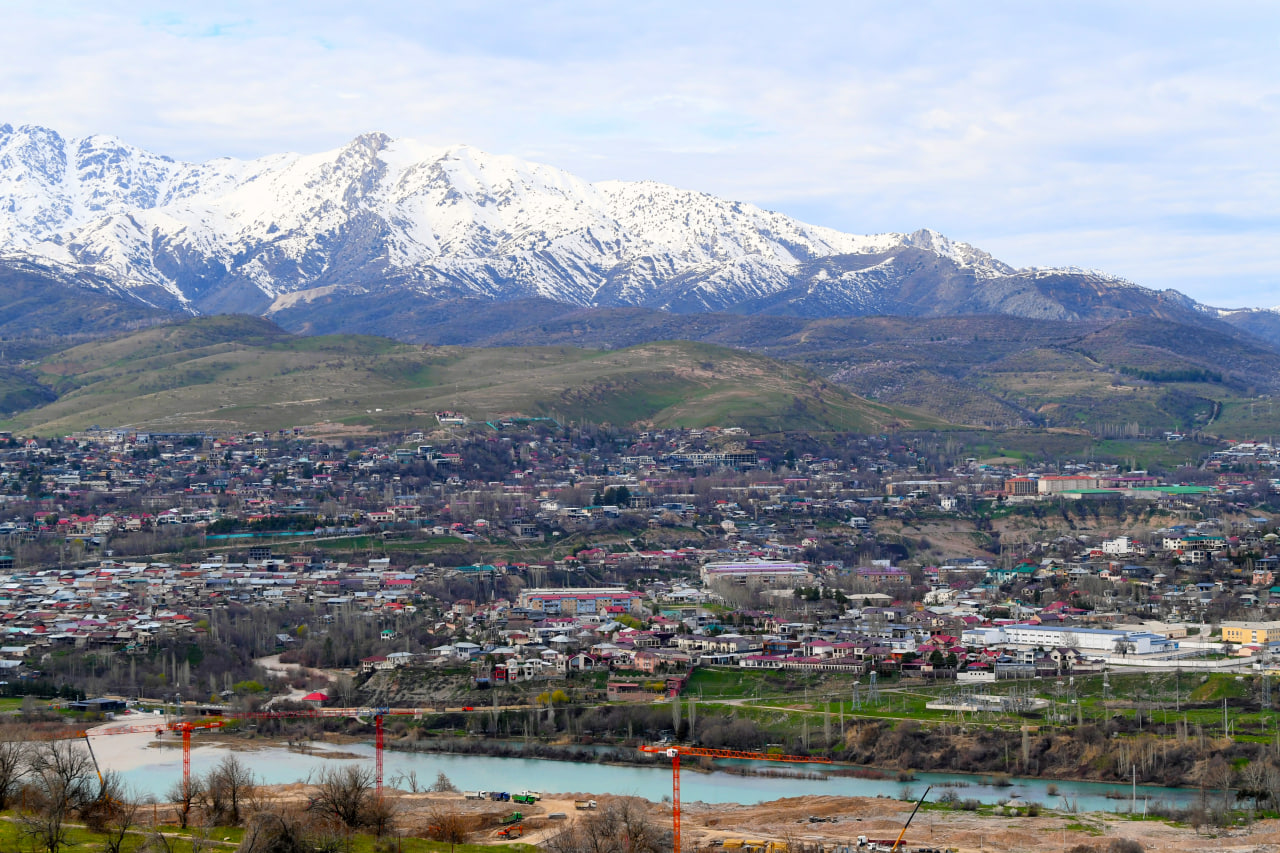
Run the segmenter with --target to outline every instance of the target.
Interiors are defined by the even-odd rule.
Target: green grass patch
[[[317,547],[327,550],[338,550],[342,551],[353,550],[367,550],[375,546],[381,547],[383,543],[382,539],[366,535],[362,536],[343,537],[318,541],[314,543]]]
[[[172,429],[274,428],[327,421],[387,428],[429,425],[432,411],[454,408],[482,421],[501,411],[615,423],[647,422],[696,426],[736,424],[757,431],[789,429],[881,431],[892,425],[925,428],[946,425],[934,418],[864,400],[797,367],[743,351],[674,340],[606,351],[553,347],[451,348],[425,351],[385,338],[339,335],[297,338],[261,321],[196,322],[152,329],[50,355],[33,369],[31,380],[61,395],[56,401],[16,396],[14,424],[43,432],[68,432],[92,423],[154,425]]]
[[[528,844],[465,844],[451,845],[422,838],[389,836],[381,839],[367,833],[357,833],[350,837],[350,853],[374,853],[387,849],[388,839],[398,853],[515,853],[534,853],[538,849]],[[193,845],[184,838],[203,836],[206,840],[200,850],[231,851],[244,839],[244,829],[239,827],[214,827],[207,830],[187,829],[166,825],[157,826],[140,825],[125,839],[124,850],[128,853],[135,853],[145,847],[147,835],[157,830],[169,836],[181,836],[174,839],[174,853],[191,853]],[[17,853],[32,850],[31,841],[25,836],[16,812],[0,812],[0,852]],[[94,851],[100,849],[106,836],[78,826],[69,826],[68,843],[63,849],[67,851]],[[149,807],[143,806],[139,812],[146,812]]]

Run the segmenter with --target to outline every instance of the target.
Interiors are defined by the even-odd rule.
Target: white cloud
[[[1152,287],[1175,286],[1208,301],[1275,303],[1274,211],[1280,208],[1274,152],[1280,149],[1280,85],[1273,34],[1280,12],[1253,4],[910,4],[657,3],[585,10],[580,4],[380,4],[357,16],[341,3],[216,4],[197,14],[158,4],[60,4],[8,3],[0,45],[0,121],[44,123],[70,135],[102,131],[184,160],[326,149],[370,130],[535,157],[592,178],[650,178],[754,202],[854,232],[935,228],[1023,264],[1066,263],[1102,267]]]

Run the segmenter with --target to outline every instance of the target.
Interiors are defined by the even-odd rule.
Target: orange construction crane
[[[183,792],[190,792],[190,754],[191,732],[196,729],[209,729],[220,728],[224,726],[224,722],[220,720],[198,723],[184,721],[176,722],[168,724],[169,730],[181,733],[183,753]]]
[[[437,709],[408,707],[398,708],[384,707],[322,707],[311,709],[283,711],[260,711],[225,714],[228,718],[242,719],[315,718],[352,718],[367,724],[370,720],[375,728],[375,772],[376,794],[380,799],[383,787],[384,718],[390,716],[411,716],[418,719],[430,714],[441,713]],[[475,708],[463,707],[462,712],[473,712]]]
[[[393,715],[398,716],[413,716],[420,719],[425,713],[431,713],[428,709],[416,708],[401,708],[374,707],[370,708],[322,708],[288,711],[261,711],[227,715],[237,719],[319,718],[347,717],[365,722],[366,718],[371,718],[375,728],[375,782],[376,796],[380,799],[383,792],[384,717]]]
[[[731,758],[793,763],[832,763],[830,759],[815,757],[775,754],[677,745],[675,746],[641,746],[640,750],[647,753],[664,755],[672,759],[673,783],[673,811],[674,853],[682,853],[681,842],[680,774],[681,755],[697,757]]]
[[[190,746],[191,732],[196,729],[210,729],[223,727],[227,720],[277,719],[282,718],[353,718],[365,723],[371,722],[375,729],[375,776],[377,797],[381,797],[383,786],[384,718],[388,716],[411,716],[419,719],[428,714],[440,713],[435,708],[353,707],[323,707],[301,710],[277,711],[226,712],[221,714],[219,719],[203,722],[178,721],[148,725],[130,725],[96,729],[90,732],[78,731],[53,735],[58,738],[95,736],[147,732],[155,732],[158,737],[166,730],[183,734],[183,790],[190,790]],[[463,708],[464,713],[475,709]]]

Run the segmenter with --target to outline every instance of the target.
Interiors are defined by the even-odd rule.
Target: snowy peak
[[[987,253],[967,243],[955,241],[931,229],[922,229],[902,237],[903,244],[945,257],[962,267],[970,267],[984,275],[1007,275],[1015,273],[1015,269],[997,260]]]
[[[49,128],[0,126],[0,250],[85,270],[154,304],[200,312],[291,310],[323,292],[328,300],[404,297],[427,301],[469,296],[505,300],[536,296],[576,305],[639,305],[674,311],[742,310],[832,314],[1007,310],[1032,316],[1078,316],[1037,279],[1051,273],[1015,270],[979,249],[927,229],[908,234],[855,235],[805,223],[752,205],[648,181],[590,183],[558,168],[458,145],[437,147],[376,132],[360,135],[335,150],[313,154],[279,154],[248,161],[220,159],[201,164],[179,162],[101,135],[68,140]],[[1120,280],[1093,274],[1091,287],[1106,291]]]

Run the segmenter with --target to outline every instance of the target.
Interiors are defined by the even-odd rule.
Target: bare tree
[[[1264,784],[1269,796],[1270,801],[1274,804],[1280,803],[1280,767],[1268,762],[1265,767]]]
[[[442,804],[433,807],[429,813],[428,822],[427,837],[432,840],[449,844],[451,853],[457,844],[465,843],[469,834],[469,827],[465,816],[449,809]]]
[[[177,853],[178,841],[178,835],[164,833],[158,825],[150,829],[138,853]]]
[[[406,773],[400,773],[395,777],[394,786],[402,790],[407,790],[411,793],[419,793],[422,789],[416,771],[411,770]],[[447,779],[442,772],[437,779],[437,784],[439,784],[440,777]]]
[[[28,768],[28,743],[15,739],[11,740],[6,737],[0,741],[0,811],[10,808],[14,797]]]
[[[1256,759],[1251,761],[1240,771],[1238,796],[1242,798],[1249,798],[1253,800],[1254,811],[1260,809],[1263,802],[1271,798],[1271,792],[1268,787],[1268,768],[1264,761]]]
[[[1220,755],[1215,755],[1203,769],[1204,783],[1220,792],[1219,815],[1225,815],[1229,808],[1232,797],[1232,787],[1235,782],[1235,768]]]
[[[393,801],[388,797],[373,796],[367,804],[362,820],[363,825],[373,831],[376,836],[380,838],[389,833],[394,827],[396,812]]]
[[[459,789],[456,786],[443,771],[438,773],[436,781],[432,784],[428,790],[435,792],[457,793]]]
[[[107,818],[99,831],[103,834],[102,853],[124,853],[126,840],[132,831],[139,808],[137,799],[126,791],[118,775],[113,773],[110,777],[110,784],[102,786],[104,796],[99,799],[107,804]]]
[[[313,811],[337,821],[348,828],[357,828],[365,822],[369,808],[373,801],[373,775],[371,770],[361,766],[349,765],[342,768],[326,768],[320,777],[317,794],[312,806]]]
[[[664,853],[671,848],[671,834],[659,828],[647,819],[640,805],[626,798],[609,803],[604,808],[545,842],[544,846],[553,853],[604,853],[617,850],[627,850],[633,853]]]
[[[22,833],[31,843],[34,849],[57,853],[67,842],[66,819],[75,811],[92,799],[90,755],[79,744],[71,741],[53,741],[42,744],[32,751],[23,812],[19,818]]]
[[[204,780],[196,776],[184,781],[177,781],[166,794],[167,799],[176,805],[175,815],[181,828],[186,829],[192,816],[195,805],[206,801]]]
[[[256,792],[252,773],[234,754],[228,754],[209,772],[204,785],[210,820],[216,824],[239,826],[243,820],[246,808]]]
[[[316,833],[315,828],[303,815],[289,809],[272,810],[256,812],[248,822],[243,839],[236,853],[326,853],[339,850],[325,833]]]
[[[127,809],[129,803],[132,798],[126,790],[122,776],[117,771],[107,771],[101,778],[101,783],[96,797],[83,803],[79,809],[79,816],[89,829],[96,832],[106,832],[108,827],[116,820],[120,811]]]
[[[53,799],[33,794],[28,801],[27,806],[19,815],[19,833],[30,842],[33,850],[57,853],[68,842],[67,811],[55,806]]]
[[[31,776],[47,790],[54,790],[62,797],[71,809],[78,808],[93,797],[92,778],[95,774],[90,754],[78,741],[56,740],[41,744],[31,752],[30,763]]]

